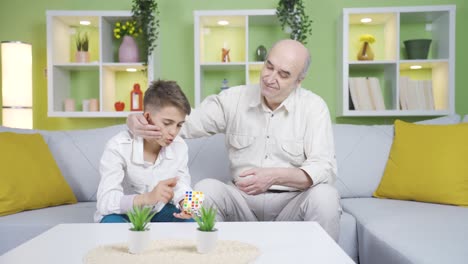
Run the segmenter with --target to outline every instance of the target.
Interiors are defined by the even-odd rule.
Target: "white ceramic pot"
[[[216,246],[217,240],[218,239],[217,228],[212,231],[200,231],[198,228],[196,231],[196,235],[197,251],[200,253],[205,254],[210,252],[214,250]]]
[[[148,247],[150,243],[151,239],[150,230],[140,231],[135,231],[129,230],[129,239],[128,244],[129,252],[133,254],[139,254],[146,250]]]

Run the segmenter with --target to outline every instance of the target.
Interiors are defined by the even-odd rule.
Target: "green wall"
[[[365,0],[356,1],[340,0],[319,1],[315,0],[304,0],[307,12],[313,20],[313,34],[309,39],[307,46],[311,52],[313,60],[309,75],[302,85],[322,96],[329,105],[333,121],[340,123],[363,123],[367,124],[392,123],[395,118],[335,118],[338,67],[337,48],[337,23],[343,7],[409,6],[420,5],[440,5],[455,4],[457,8],[456,17],[456,112],[463,115],[468,114],[468,88],[468,75],[463,72],[468,66],[468,35],[463,25],[468,25],[468,5],[466,0],[399,0],[387,1]],[[34,127],[38,129],[76,129],[100,127],[126,122],[124,118],[47,118],[47,80],[44,73],[47,64],[46,57],[46,10],[130,10],[132,0],[104,0],[100,1],[90,0],[1,0],[0,9],[0,40],[20,40],[33,44],[33,81]],[[160,10],[160,56],[155,62],[160,68],[161,78],[177,80],[193,103],[194,71],[193,28],[193,11],[215,9],[268,9],[275,8],[278,0],[264,0],[260,1],[242,0],[159,0]],[[423,118],[402,118],[411,121]]]

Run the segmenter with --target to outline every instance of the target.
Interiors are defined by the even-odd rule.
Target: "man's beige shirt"
[[[314,185],[321,183],[333,183],[336,177],[336,163],[332,129],[329,111],[325,102],[317,95],[303,88],[296,88],[278,108],[272,111],[263,102],[258,85],[232,87],[219,94],[207,97],[200,106],[193,111],[184,125],[180,135],[184,138],[195,138],[220,133],[226,134],[226,144],[230,158],[231,170],[234,180],[238,179],[238,175],[246,170],[257,167],[264,168],[300,168],[310,176]],[[294,189],[284,186],[272,186],[271,189],[290,190]]]

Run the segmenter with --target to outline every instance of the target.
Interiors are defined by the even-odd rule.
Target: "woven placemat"
[[[260,253],[259,249],[253,245],[237,241],[219,240],[214,251],[207,254],[201,254],[197,252],[195,241],[187,240],[154,240],[147,250],[141,254],[130,254],[128,251],[128,246],[124,243],[104,245],[95,248],[89,251],[84,259],[84,263],[90,264],[107,263],[117,264],[132,263],[150,264],[159,263],[224,263],[250,263],[254,261]]]

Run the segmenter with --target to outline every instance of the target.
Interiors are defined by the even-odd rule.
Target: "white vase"
[[[139,52],[137,43],[133,37],[126,35],[125,35],[119,48],[119,62],[121,62],[134,63],[139,61]]]
[[[200,253],[205,254],[211,252],[216,248],[216,244],[218,239],[217,228],[212,231],[200,231],[198,228],[196,231],[196,239],[197,251]]]
[[[151,239],[151,235],[150,230],[140,231],[135,231],[129,230],[129,239],[128,244],[129,252],[133,254],[139,254],[146,250],[148,247],[150,243]]]

